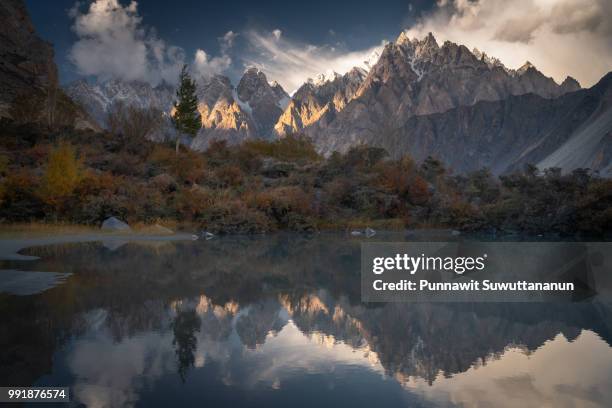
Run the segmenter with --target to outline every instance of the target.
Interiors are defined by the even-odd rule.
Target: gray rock
[[[203,238],[206,240],[209,240],[214,238],[215,236],[216,235],[212,233],[207,231],[202,231],[201,236]]]
[[[130,226],[126,223],[120,220],[115,217],[112,217],[108,218],[102,223],[101,228],[102,230],[113,231],[119,231],[126,232],[131,231],[131,230]]]

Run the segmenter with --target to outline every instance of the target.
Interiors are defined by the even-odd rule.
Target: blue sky
[[[280,29],[285,37],[302,44],[335,45],[347,51],[366,49],[378,44],[383,40],[395,38],[416,14],[431,7],[432,1],[414,1],[410,3],[401,0],[387,1],[383,4],[370,1],[341,2],[333,1],[314,1],[298,2],[276,1],[259,1],[205,2],[193,0],[177,0],[173,2],[158,0],[138,1],[138,11],[144,26],[155,29],[158,37],[168,43],[182,47],[188,55],[194,54],[198,48],[213,56],[220,53],[219,38],[229,31],[239,33],[246,30],[269,31]],[[69,58],[71,48],[78,39],[72,28],[75,20],[69,16],[69,12],[75,5],[75,0],[27,0],[27,5],[36,28],[42,37],[54,44],[62,82],[71,81],[79,76],[78,70]],[[236,71],[241,69],[241,61],[235,61]],[[83,2],[81,10],[86,10],[88,2]],[[130,1],[122,0],[120,4],[128,5]]]
[[[328,70],[343,72],[360,63],[378,49],[384,40],[394,40],[403,28],[413,37],[421,37],[431,30],[440,43],[449,40],[479,49],[499,58],[510,68],[516,68],[528,60],[559,82],[570,74],[589,87],[612,68],[612,2],[608,0],[439,0],[324,1],[314,0],[301,2],[236,0],[231,2],[207,2],[192,0],[143,0],[137,3],[130,0],[82,0],[77,8],[76,0],[25,0],[39,35],[54,44],[62,83],[81,77],[104,79],[115,77],[127,80],[144,80],[155,84],[163,80],[172,81],[180,64],[189,63],[197,75],[224,74],[236,81],[246,66],[257,65],[273,80],[277,80],[290,92],[309,77]]]

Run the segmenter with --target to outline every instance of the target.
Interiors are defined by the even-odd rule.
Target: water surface
[[[364,304],[360,302],[359,243],[362,238],[323,234],[310,236],[283,234],[259,237],[225,237],[207,241],[153,241],[115,244],[93,242],[38,246],[21,251],[22,255],[35,256],[39,259],[2,261],[1,269],[71,274],[55,287],[30,295],[0,294],[1,384],[6,385],[70,386],[75,402],[91,407],[231,406],[236,407],[281,406],[541,407],[606,407],[612,400],[612,304],[595,298],[581,303],[414,303]],[[402,235],[381,236],[376,239],[395,241],[406,238]]]

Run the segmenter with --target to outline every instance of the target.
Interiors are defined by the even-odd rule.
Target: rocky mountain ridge
[[[440,46],[432,34],[418,40],[401,33],[396,41],[386,45],[369,71],[357,67],[342,75],[332,71],[308,80],[290,97],[278,83],[268,81],[264,73],[255,68],[248,68],[235,88],[228,77],[217,75],[198,79],[199,108],[203,127],[190,146],[197,150],[205,149],[212,139],[222,139],[234,144],[253,138],[274,138],[302,132],[313,138],[318,150],[324,154],[347,151],[351,147],[362,143],[383,147],[395,156],[408,153],[420,161],[431,155],[441,159],[456,172],[472,171],[484,166],[499,174],[518,168],[528,162],[544,167],[557,166],[567,170],[582,166],[590,167],[608,175],[610,171],[610,114],[599,97],[597,104],[592,100],[597,93],[583,90],[575,79],[568,77],[559,85],[528,62],[518,69],[509,69],[499,60],[484,53],[447,41]],[[141,107],[148,105],[169,111],[174,96],[171,86],[152,87],[146,84],[122,84],[112,81],[104,85],[89,87],[82,81],[69,86],[69,93],[97,118],[116,100],[128,100]],[[569,158],[570,145],[572,151],[582,151],[580,158]],[[581,150],[583,137],[588,147]]]
[[[274,124],[290,98],[278,83],[269,83],[264,73],[254,68],[249,68],[245,72],[237,87],[234,87],[229,78],[221,75],[196,78],[199,103],[198,108],[202,118],[202,129],[190,145],[195,149],[205,149],[211,139],[224,139],[233,144],[254,137],[271,138]],[[165,112],[170,112],[175,98],[175,90],[173,86],[163,83],[154,87],[144,82],[128,82],[113,79],[99,83],[91,83],[85,80],[78,80],[67,85],[65,89],[68,95],[84,107],[98,123],[105,128],[109,109],[116,101],[141,108],[153,107]]]
[[[470,106],[461,106],[444,112],[410,117],[403,126],[383,134],[374,134],[360,141],[369,145],[383,147],[395,158],[409,153],[418,162],[430,155],[439,159],[455,173],[463,173],[487,167],[496,175],[522,169],[525,164],[536,164],[541,168],[558,167],[565,171],[570,171],[576,168],[588,168],[599,171],[602,176],[612,177],[612,73],[608,73],[595,87],[566,94],[554,99],[549,99],[533,94],[516,95],[497,101],[482,101]],[[338,140],[331,139],[325,140],[318,139],[319,147],[338,151],[344,146],[337,146]]]
[[[305,131],[317,140],[322,151],[327,154],[334,150],[346,151],[349,147],[402,127],[408,119],[414,116],[444,112],[460,106],[469,106],[481,101],[502,100],[510,96],[533,93],[549,99],[579,89],[576,80],[568,79],[561,85],[557,85],[552,78],[548,78],[530,64],[526,64],[518,70],[512,71],[497,63],[493,63],[481,54],[479,58],[464,46],[447,41],[440,47],[431,33],[422,40],[410,39],[403,31],[396,41],[386,45],[378,62],[374,65],[350,102],[325,129],[316,128]],[[324,141],[334,141],[333,147],[325,145]]]
[[[126,82],[115,79],[99,83],[90,83],[85,80],[79,80],[71,83],[65,88],[66,92],[73,100],[77,102],[102,126],[106,126],[108,110],[114,103],[123,102],[129,105],[141,108],[146,108],[151,107],[159,109],[165,112],[169,112],[172,107],[174,95],[174,88],[167,84],[161,84],[155,87],[145,82]]]
[[[274,127],[277,135],[281,136],[302,131],[304,128],[315,125],[319,128],[324,127],[333,120],[338,112],[342,111],[347,104],[352,100],[367,75],[367,70],[356,67],[343,75],[333,72],[327,75],[322,74],[314,79],[310,79],[296,91]]]

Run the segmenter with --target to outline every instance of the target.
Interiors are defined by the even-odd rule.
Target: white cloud
[[[73,29],[78,38],[70,51],[70,58],[81,75],[94,76],[102,80],[116,78],[128,81],[141,80],[155,85],[162,81],[173,83],[177,80],[180,70],[187,60],[184,51],[181,47],[170,45],[156,35],[155,30],[145,27],[138,12],[138,4],[134,0],[124,6],[117,0],[95,0],[83,13],[78,2],[68,15],[74,19]],[[215,73],[227,68],[231,62],[226,52],[232,46],[236,35],[231,31],[219,39],[223,56],[211,58],[202,50],[198,50],[195,55],[196,71],[200,73]]]
[[[228,69],[232,61],[230,57],[226,54],[216,57],[210,58],[204,50],[198,49],[195,54],[193,70],[198,76],[207,77],[216,74],[218,74]]]
[[[233,47],[237,37],[238,37],[238,34],[230,30],[222,37],[218,38],[221,46],[222,53],[226,53]]]
[[[439,0],[433,12],[422,16],[418,23],[408,30],[408,36],[421,37],[432,31],[439,41],[448,40],[474,47],[500,59],[509,67],[516,68],[528,60],[532,62],[542,71],[561,82],[568,74],[578,79],[583,86],[591,86],[612,68],[612,3],[608,0],[518,0],[510,2],[505,0]]]
[[[287,92],[293,92],[308,79],[325,72],[334,71],[342,74],[357,66],[365,67],[364,61],[374,52],[381,49],[381,45],[357,51],[347,51],[339,50],[335,47],[324,45],[319,46],[292,41],[281,35],[281,31],[277,29],[271,32],[248,31],[244,35],[250,45],[250,49],[243,58],[246,66],[255,66],[265,72],[269,80],[274,80],[281,84]]]

